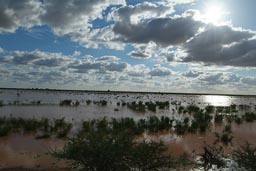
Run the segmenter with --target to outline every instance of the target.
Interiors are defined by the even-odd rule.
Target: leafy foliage
[[[239,167],[244,168],[249,171],[255,171],[256,165],[256,147],[251,145],[247,142],[244,146],[241,146],[241,148],[233,152],[233,159],[238,163]]]
[[[76,137],[71,139],[65,146],[62,151],[52,151],[52,154],[57,157],[72,160],[72,166],[77,169],[85,170],[90,171],[130,171],[134,170],[147,171],[162,171],[177,167],[177,160],[173,159],[170,154],[166,154],[167,148],[163,143],[159,142],[148,142],[150,143],[144,141],[140,142],[134,141],[134,136],[131,132],[126,130],[120,131],[114,131],[107,128],[101,128],[97,130],[91,130],[88,132],[81,131]]]
[[[204,152],[200,154],[199,153],[200,161],[197,166],[199,168],[203,168],[203,170],[207,171],[211,169],[214,165],[217,166],[218,169],[221,168],[225,167],[226,165],[225,161],[223,159],[223,151],[222,147],[217,147],[219,148],[212,146],[207,145],[205,146],[204,147]]]

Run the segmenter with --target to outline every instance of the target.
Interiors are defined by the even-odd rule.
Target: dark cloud
[[[150,54],[146,54],[145,52],[139,51],[133,51],[128,54],[129,55],[135,58],[149,58],[150,56]]]
[[[98,61],[110,61],[108,60],[113,61],[117,61],[121,59],[119,58],[118,58],[115,56],[103,56],[95,59]]]
[[[33,64],[41,66],[54,67],[58,66],[62,66],[64,63],[64,62],[63,58],[52,58],[50,59],[44,59],[38,60],[34,62],[33,63]]]
[[[250,31],[238,29],[233,28],[229,26],[207,26],[205,30],[201,32],[191,40],[184,46],[185,52],[187,53],[186,57],[181,60],[184,62],[200,62],[208,64],[224,65],[233,66],[247,66],[256,67],[256,61],[253,56],[255,56],[256,40],[251,38],[256,35]]]
[[[249,85],[251,85],[255,86],[256,84],[256,77],[245,77],[241,79],[242,83]]]
[[[87,31],[88,31],[90,25],[91,27],[90,20],[92,20],[103,17],[102,16],[102,11],[107,7],[110,5],[118,4],[122,4],[125,2],[122,0],[113,0],[115,1],[107,0],[94,0],[90,1],[86,0],[45,0],[44,3],[44,8],[47,12],[45,14],[41,16],[41,21],[46,24],[50,26],[55,32],[56,33],[62,35],[82,32]]]
[[[0,58],[0,63],[6,63],[18,65],[25,65],[32,64],[41,66],[54,67],[58,66],[62,66],[65,64],[66,64],[72,60],[67,56],[64,55],[60,53],[54,53],[44,52],[37,50],[33,51],[12,51],[7,54],[9,55]]]
[[[137,24],[128,23],[122,20],[116,23],[113,29],[114,32],[119,35],[118,41],[133,43],[145,43],[154,42],[158,45],[164,46],[177,45],[185,42],[189,39],[193,37],[198,31],[198,30],[202,25],[202,23],[193,19],[193,16],[189,15],[185,15],[187,16],[183,16],[172,18],[161,18],[153,19],[149,21],[144,21]]]
[[[19,27],[24,27],[28,28],[32,27],[36,25],[43,25],[45,24],[51,27],[55,33],[59,35],[63,35],[83,32],[84,31],[88,31],[90,26],[91,26],[90,21],[98,18],[102,18],[102,11],[111,5],[125,4],[125,0],[95,0],[91,1],[85,0],[44,0],[43,2],[39,0],[0,0],[0,31],[11,32],[15,31]]]
[[[108,71],[116,71],[120,72],[124,70],[127,66],[127,63],[123,62],[115,62],[111,63],[107,63],[109,64],[105,65],[105,69]]]
[[[0,32],[13,32],[19,27],[24,27],[29,28],[35,25],[41,24],[40,23],[39,15],[43,13],[43,11],[44,11],[41,6],[41,2],[36,0],[0,0]]]

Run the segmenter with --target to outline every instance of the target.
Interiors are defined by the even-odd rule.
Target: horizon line
[[[0,87],[0,90],[36,90],[53,91],[71,91],[90,92],[107,93],[142,93],[147,94],[145,93],[156,94],[170,94],[187,95],[212,95],[229,96],[256,96],[256,94],[251,95],[245,94],[241,94],[217,93],[196,93],[178,92],[173,92],[149,91],[136,91],[118,90],[91,90],[67,89],[63,89],[45,88],[12,88]]]

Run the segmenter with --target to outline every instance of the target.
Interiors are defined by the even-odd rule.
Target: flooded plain
[[[203,109],[209,105],[220,108],[226,108],[225,112],[220,114],[230,115],[234,113],[239,116],[247,112],[255,112],[256,102],[256,96],[212,95],[155,93],[108,92],[70,91],[38,90],[1,89],[0,92],[0,117],[43,118],[47,118],[51,119],[64,117],[66,121],[73,123],[72,131],[74,132],[80,127],[81,121],[96,119],[105,117],[108,118],[119,118],[130,117],[136,120],[153,116],[167,116],[181,121],[190,116],[187,112],[180,113],[178,111],[181,106],[195,105]],[[49,149],[62,148],[67,139],[61,139],[51,138],[40,140],[35,139],[33,135],[27,134],[23,135],[14,133],[0,138],[0,169],[23,168],[32,168],[36,170],[46,170],[51,168],[65,170],[69,161],[64,161],[58,160],[48,155]],[[212,123],[209,129],[204,134],[198,133],[192,134],[187,132],[183,135],[177,135],[173,130],[154,133],[144,133],[141,138],[148,140],[163,141],[170,147],[170,152],[175,155],[179,155],[185,153],[192,155],[201,151],[204,144],[217,144],[221,142],[216,142],[216,133],[221,133],[224,128],[225,123],[222,125]],[[240,124],[231,123],[231,130],[233,138],[232,144],[226,145],[224,149],[227,153],[234,148],[239,146],[247,141],[256,146],[256,122],[244,122]],[[157,108],[154,112],[147,110],[143,112],[131,110],[126,104],[134,102],[138,103],[157,102],[157,101],[166,102],[170,104],[167,109],[161,109]],[[70,105],[60,105],[63,101],[70,102]],[[235,111],[230,108],[231,105],[235,106]],[[102,106],[102,102],[107,103]]]

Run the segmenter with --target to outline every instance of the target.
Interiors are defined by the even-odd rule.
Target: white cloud
[[[4,49],[0,47],[0,54],[3,53],[4,53]]]
[[[42,3],[40,1],[34,0],[27,0],[25,1],[21,0],[17,1],[9,0],[0,0],[0,32],[14,32],[18,27],[22,27],[29,28],[35,25],[40,25],[40,15],[41,15],[46,12],[45,11],[42,7]]]
[[[37,50],[33,50],[35,51],[12,51],[8,53],[8,55],[1,57],[0,60],[1,63],[8,63],[16,65],[25,65],[32,64],[42,66],[46,66],[50,67],[57,66],[62,66],[69,63],[71,61],[70,57],[64,55],[60,53],[54,53],[44,52]]]
[[[168,68],[159,66],[160,65],[158,65],[154,67],[148,74],[153,77],[155,76],[159,77],[168,76],[172,74],[172,70]]]

